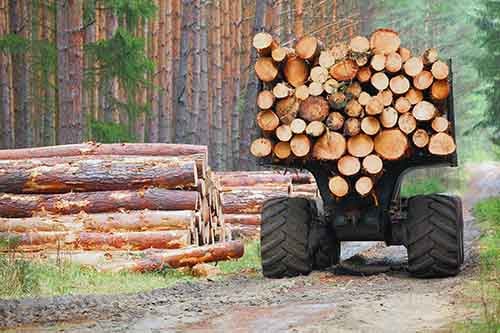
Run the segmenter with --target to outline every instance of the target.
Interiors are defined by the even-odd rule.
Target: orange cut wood
[[[399,51],[398,51],[401,57],[401,59],[403,63],[407,61],[411,56],[411,52],[408,48],[400,47]]]
[[[349,192],[349,185],[348,183],[343,177],[339,176],[335,176],[329,179],[329,184],[328,184],[330,191],[335,197],[339,197],[340,198],[346,196]]]
[[[344,135],[347,136],[355,136],[359,134],[361,130],[361,123],[360,119],[349,117],[344,123]]]
[[[408,79],[403,75],[399,75],[394,77],[390,80],[390,88],[393,93],[400,95],[404,94],[409,90],[410,86],[410,83]]]
[[[434,119],[431,124],[432,129],[433,129],[437,132],[444,132],[448,130],[449,126],[449,121],[444,117],[440,116],[435,118]]]
[[[283,124],[278,127],[275,132],[276,136],[279,140],[284,142],[288,141],[292,138],[293,134],[289,125],[285,124]]]
[[[391,90],[387,89],[386,90],[380,91],[377,95],[377,97],[381,98],[381,100],[384,106],[387,106],[385,107],[392,105],[393,101],[393,94]]]
[[[272,35],[266,32],[260,32],[255,35],[253,39],[253,44],[254,48],[256,48],[260,56],[267,56],[271,55],[272,50],[278,47],[277,43],[274,41]]]
[[[301,58],[305,60],[310,60],[319,55],[320,49],[319,41],[315,37],[311,36],[305,36],[300,38],[295,45],[295,51],[297,55]]]
[[[374,147],[374,143],[371,137],[365,134],[359,134],[349,138],[347,142],[347,151],[353,156],[362,158],[368,155],[373,151]]]
[[[331,112],[327,118],[326,123],[329,129],[334,130],[338,130],[342,128],[344,124],[344,117],[341,113],[337,112]]]
[[[354,61],[350,59],[346,59],[339,62],[332,66],[329,71],[332,78],[338,81],[349,81],[355,78],[357,74],[359,67]]]
[[[278,101],[275,106],[275,112],[278,117],[282,123],[286,124],[290,124],[296,117],[299,111],[300,104],[294,95],[289,97],[285,98]]]
[[[421,101],[413,108],[412,113],[416,120],[423,121],[429,121],[433,119],[436,115],[437,114],[437,110],[435,106],[431,103],[427,101]]]
[[[366,134],[370,135],[374,135],[379,132],[380,128],[380,124],[379,120],[375,117],[371,116],[367,116],[362,119],[361,124],[361,130]]]
[[[257,104],[260,109],[264,110],[269,109],[273,106],[275,98],[275,97],[272,92],[267,90],[262,90],[264,91],[259,92],[257,99]]]
[[[280,159],[287,159],[291,154],[291,150],[290,143],[288,142],[279,141],[273,148],[273,151],[275,156]]]
[[[453,138],[449,134],[445,133],[438,133],[431,136],[428,147],[430,153],[434,155],[443,156],[449,155],[455,152],[456,146]]]
[[[412,105],[408,99],[409,98],[403,97],[402,96],[398,98],[395,103],[395,109],[400,113],[405,113],[411,110]]]
[[[445,100],[449,96],[450,92],[450,86],[447,80],[446,79],[444,80],[438,80],[433,82],[431,89],[431,94],[432,98],[439,101],[441,100]]]
[[[362,53],[368,52],[370,49],[370,42],[366,37],[362,36],[355,36],[357,37],[352,38],[350,42],[349,47],[353,52]]]
[[[366,176],[363,176],[358,179],[355,183],[355,188],[356,192],[362,196],[365,196],[369,194],[373,189],[373,182],[371,178]]]
[[[255,140],[251,143],[250,151],[254,157],[265,157],[271,154],[272,148],[272,143],[269,139],[265,138],[259,138]]]
[[[359,159],[353,156],[347,155],[344,156],[338,160],[337,165],[338,171],[343,175],[347,176],[351,176],[356,174],[360,171],[361,167],[361,165]]]
[[[328,116],[329,110],[329,106],[327,101],[323,97],[317,96],[310,96],[304,101],[300,104],[299,115],[302,118],[308,121],[323,121]]]
[[[268,57],[262,57],[258,59],[257,60],[255,64],[255,71],[257,76],[261,81],[266,82],[270,82],[274,80],[278,75],[278,68],[275,64],[272,58]]]
[[[429,142],[429,138],[430,140],[428,133],[423,129],[417,129],[414,133],[412,137],[412,140],[416,147],[417,146],[419,148],[424,148]]]
[[[382,159],[378,156],[374,154],[370,154],[363,159],[362,165],[364,170],[368,173],[373,175],[377,175],[378,174],[382,171],[383,167],[383,163]]]
[[[409,134],[413,132],[416,128],[417,124],[416,120],[412,114],[408,112],[403,114],[399,117],[398,124],[400,130],[406,134]]]
[[[385,128],[390,128],[394,127],[397,123],[398,119],[398,113],[395,109],[391,107],[386,107],[380,116],[379,120],[380,120],[381,125]]]
[[[293,154],[298,157],[303,157],[310,153],[311,146],[311,142],[307,135],[303,134],[299,134],[294,136],[293,137],[290,141],[290,147]]]
[[[378,134],[375,138],[374,143],[374,148],[379,156],[386,160],[397,160],[403,157],[408,147],[408,141],[406,135],[398,129],[391,129],[387,130],[384,130]]]
[[[418,90],[414,88],[410,88],[406,94],[405,95],[405,96],[412,105],[416,105],[417,104],[423,100],[423,95],[422,91]]]
[[[369,101],[365,108],[366,114],[371,115],[377,115],[382,113],[384,108],[384,106],[381,100],[381,98],[377,97],[372,97]]]
[[[449,74],[449,68],[447,64],[441,61],[437,61],[432,65],[431,72],[432,74],[436,80],[442,80],[447,79],[447,78]]]
[[[346,141],[343,135],[336,132],[327,131],[325,134],[318,139],[314,145],[312,154],[313,158],[320,160],[336,160],[343,156],[346,150]]]
[[[307,80],[309,76],[309,68],[306,62],[302,59],[296,56],[291,56],[286,60],[285,65],[283,69],[283,73],[286,79],[292,86],[296,88],[304,84]]]
[[[314,137],[318,137],[324,133],[325,129],[325,125],[320,121],[313,121],[309,123],[306,128],[306,134],[311,136]]]
[[[370,47],[373,53],[378,54],[380,53],[386,55],[398,51],[401,43],[399,35],[396,31],[389,29],[378,29],[373,32],[370,38]]]
[[[428,88],[432,85],[434,79],[431,72],[424,70],[423,70],[413,78],[413,86],[418,89],[420,90],[424,90]]]
[[[273,111],[269,110],[265,110],[261,111],[257,114],[256,119],[258,126],[264,131],[274,131],[279,125],[279,119],[278,117]]]
[[[386,62],[386,56],[382,54],[375,54],[372,58],[370,64],[372,68],[376,71],[381,71],[385,68]]]
[[[359,69],[356,77],[359,82],[364,83],[369,82],[372,74],[371,71],[370,67],[366,66],[359,68]]]
[[[404,63],[403,68],[405,73],[410,76],[413,77],[417,76],[423,69],[424,67],[423,62],[421,57],[411,57]]]
[[[300,134],[304,132],[306,128],[307,124],[306,123],[303,119],[297,118],[295,119],[294,119],[290,125],[290,127],[293,133],[296,134]]]
[[[392,73],[396,73],[400,71],[401,70],[403,61],[399,53],[395,52],[393,52],[389,54],[388,53],[385,64],[385,68],[388,72]]]
[[[351,99],[347,104],[345,109],[345,113],[350,117],[360,117],[363,111],[363,108],[359,102],[355,99]]]

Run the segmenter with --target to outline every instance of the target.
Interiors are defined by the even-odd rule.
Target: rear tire
[[[409,199],[408,206],[408,218],[406,226],[407,238],[406,246],[408,251],[408,269],[413,276],[420,278],[432,278],[453,276],[458,274],[464,259],[463,246],[463,223],[462,206],[460,198],[452,196],[433,194],[422,196],[416,196]]]

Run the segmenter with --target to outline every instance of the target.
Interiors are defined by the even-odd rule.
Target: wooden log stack
[[[183,263],[210,261],[224,257],[224,249],[227,244],[227,259],[243,252],[242,243],[227,243],[231,238],[231,231],[223,225],[223,218],[219,218],[220,206],[218,193],[213,181],[209,179],[211,172],[207,166],[207,146],[160,144],[87,144],[10,150],[0,150],[0,239],[7,239],[16,251],[30,252],[51,250],[77,251],[141,251],[153,249],[167,252],[153,255],[156,266],[170,263],[169,251],[176,249],[175,258]],[[204,260],[200,251],[208,254]],[[210,256],[211,251],[215,251],[218,255]],[[187,258],[180,260],[183,252]],[[201,250],[192,251],[199,245]]]
[[[289,165],[300,165],[309,160],[332,161],[333,169],[329,184],[332,195],[339,199],[351,193],[363,196],[373,194],[378,177],[395,161],[410,159],[417,154],[421,156],[447,156],[454,153],[456,148],[451,127],[447,117],[447,104],[451,89],[449,79],[450,70],[447,63],[439,59],[438,52],[435,48],[427,50],[421,55],[413,55],[409,49],[402,47],[398,32],[388,29],[378,29],[368,38],[361,36],[354,37],[348,45],[337,44],[328,49],[316,37],[306,36],[301,38],[283,54],[278,43],[266,31],[254,35],[253,44],[260,56],[255,65],[255,73],[262,83],[257,103],[261,110],[256,118],[262,134],[252,144],[249,151],[258,158],[271,158],[274,164]]]

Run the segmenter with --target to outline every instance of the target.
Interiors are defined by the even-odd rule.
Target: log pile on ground
[[[218,215],[221,210],[218,191],[209,175],[206,146],[162,144],[86,144],[0,151],[0,238],[7,239],[17,251],[30,252],[51,250],[56,251],[84,251],[92,259],[95,255],[85,251],[149,251],[150,256],[121,265],[136,271],[144,271],[164,265],[171,267],[190,266],[205,261],[224,260],[241,256],[244,246],[238,242],[231,242],[231,232]]]
[[[327,49],[316,37],[306,36],[297,41],[294,48],[286,48],[284,54],[274,50],[282,50],[269,33],[261,32],[254,36],[253,43],[260,56],[255,65],[256,76],[263,82],[257,103],[261,110],[257,116],[257,123],[263,135],[252,143],[250,150],[253,155],[259,158],[271,157],[274,163],[284,165],[303,165],[309,160],[332,161],[336,164],[329,184],[332,195],[340,199],[352,192],[364,197],[372,193],[376,183],[385,168],[395,161],[410,159],[417,154],[421,156],[446,156],[455,152],[455,142],[447,116],[447,104],[451,89],[449,79],[449,68],[447,63],[439,59],[437,50],[433,48],[425,51],[422,55],[412,55],[410,50],[401,46],[399,34],[391,29],[378,29],[368,38],[361,36],[354,37],[348,45],[337,44]]]
[[[260,238],[261,213],[264,203],[269,199],[286,196],[301,197],[305,197],[315,199],[319,197],[318,189],[313,176],[309,173],[298,173],[294,172],[282,173],[275,171],[240,171],[236,172],[216,172],[212,178],[218,191],[220,196],[221,212],[218,216],[223,218],[225,225],[232,230],[234,237],[249,238]]]

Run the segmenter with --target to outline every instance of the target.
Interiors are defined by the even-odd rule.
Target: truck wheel
[[[309,237],[312,213],[314,209],[309,200],[304,198],[292,198],[284,197],[267,201],[264,205],[262,213],[261,240],[261,249],[262,267],[264,276],[271,278],[278,278],[309,274],[312,269],[312,257],[309,244]]]
[[[340,259],[341,249],[340,241],[336,239],[334,232],[329,224],[325,223],[323,214],[319,214],[318,210],[322,209],[321,207],[314,212],[313,211],[312,220],[312,230],[310,239],[310,243],[313,244],[313,268],[321,270],[328,268],[339,263]],[[316,204],[313,200],[312,202],[316,207]]]
[[[429,278],[453,276],[459,273],[460,267],[463,262],[463,224],[462,207],[460,198],[451,196],[433,194],[422,196],[416,196],[409,199],[408,208],[407,235],[408,267],[411,274],[420,278]]]

